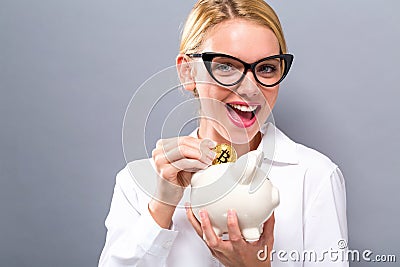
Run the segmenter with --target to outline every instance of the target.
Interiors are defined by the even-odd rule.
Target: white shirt
[[[342,256],[346,249],[342,249],[347,242],[346,197],[344,179],[339,169],[329,158],[314,150],[292,141],[272,124],[267,124],[259,148],[264,151],[264,162],[260,168],[270,168],[268,176],[272,183],[280,190],[280,205],[275,209],[274,253],[272,259],[272,267],[289,266],[333,266],[337,267],[348,266],[348,261],[342,261]],[[141,190],[131,175],[141,166],[131,162],[117,174],[115,188],[110,210],[105,223],[108,230],[105,245],[100,258],[99,266],[119,267],[126,266],[143,266],[194,267],[223,266],[211,254],[204,242],[196,233],[187,219],[184,208],[177,208],[173,217],[173,224],[170,230],[161,228],[154,220],[148,210],[149,196]],[[181,203],[187,202],[190,189],[186,189]],[[140,161],[152,165],[151,159],[147,159]],[[137,169],[131,173],[130,169],[133,165]],[[271,153],[271,146],[275,146],[274,153]]]

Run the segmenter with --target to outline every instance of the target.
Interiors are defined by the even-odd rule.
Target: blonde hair
[[[239,18],[245,19],[270,28],[274,33],[278,40],[281,53],[287,53],[287,48],[286,43],[281,25],[278,17],[274,10],[265,2],[262,0],[198,0],[187,18],[182,34],[180,46],[180,53],[187,54],[197,52],[205,40],[207,34],[213,27],[222,22],[230,19]]]

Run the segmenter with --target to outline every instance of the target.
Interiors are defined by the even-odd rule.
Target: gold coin
[[[237,154],[235,150],[231,145],[227,144],[218,144],[214,149],[215,152],[217,153],[212,163],[214,165],[226,163],[231,162],[235,162],[237,159]]]

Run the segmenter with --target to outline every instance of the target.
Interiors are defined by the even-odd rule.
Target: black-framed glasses
[[[203,61],[208,72],[215,81],[224,86],[233,86],[239,84],[244,78],[248,70],[251,70],[257,82],[266,87],[272,87],[280,83],[287,75],[292,64],[294,56],[290,54],[283,54],[270,56],[259,60],[253,63],[247,63],[235,57],[221,53],[207,52],[202,53],[195,53],[186,55],[192,58],[202,58]]]

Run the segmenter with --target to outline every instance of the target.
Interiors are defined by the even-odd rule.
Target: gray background
[[[194,1],[136,1],[72,0],[56,1],[0,0],[0,11],[0,258],[1,266],[96,266],[105,236],[104,220],[108,212],[113,189],[115,173],[125,165],[121,143],[122,124],[124,112],[135,89],[152,74],[173,64],[177,52],[180,28]],[[289,76],[281,88],[280,97],[274,113],[277,126],[295,140],[317,149],[332,158],[343,170],[347,183],[349,235],[351,249],[371,249],[377,254],[395,254],[400,258],[399,175],[400,171],[398,153],[400,148],[398,115],[400,114],[398,85],[400,52],[399,48],[400,2],[396,0],[376,1],[353,0],[319,1],[275,1],[269,1],[279,14],[285,30],[290,51],[296,55],[294,66]],[[351,266],[378,266],[386,264],[358,263]]]

